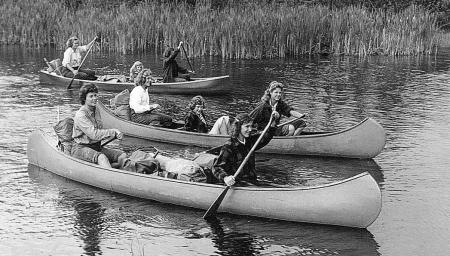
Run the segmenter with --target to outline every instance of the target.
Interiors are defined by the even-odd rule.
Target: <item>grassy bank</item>
[[[433,54],[439,42],[439,30],[435,23],[435,18],[425,10],[412,6],[399,13],[385,12],[381,10],[371,11],[363,7],[352,6],[331,10],[326,6],[318,5],[313,6],[297,5],[292,6],[286,3],[259,4],[251,3],[229,5],[219,9],[211,7],[210,1],[197,1],[196,7],[183,3],[156,3],[149,1],[133,6],[124,4],[111,8],[103,8],[89,5],[73,10],[67,8],[64,3],[47,0],[5,0],[0,3],[0,44],[18,44],[28,47],[54,46],[64,50],[67,38],[71,35],[78,35],[84,43],[90,42],[97,32],[102,32],[102,50],[123,53],[139,51],[155,50],[161,52],[165,45],[175,46],[180,39],[186,42],[186,48],[190,56],[217,55],[227,58],[255,58],[294,57],[305,54],[328,53],[326,54],[367,55],[377,54],[400,55]]]

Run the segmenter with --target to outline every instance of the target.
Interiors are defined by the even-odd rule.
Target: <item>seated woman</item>
[[[142,62],[138,61],[136,61],[132,66],[130,69],[129,81],[133,83],[134,83],[137,76],[142,70],[143,68],[143,66]]]
[[[74,140],[71,152],[72,156],[79,159],[98,164],[104,167],[120,167],[127,156],[123,151],[104,147],[101,146],[101,141],[109,137],[115,137],[122,140],[123,133],[116,129],[103,129],[101,120],[96,111],[97,98],[98,90],[96,86],[92,84],[85,84],[80,89],[80,99],[82,106],[76,113],[74,119],[74,123],[72,136]]]
[[[70,37],[66,43],[67,47],[66,51],[64,53],[62,64],[62,68],[61,72],[64,77],[75,78],[79,79],[88,80],[96,80],[97,78],[94,71],[86,69],[80,69],[81,63],[82,61],[81,54],[88,51],[88,49],[94,44],[94,40],[87,45],[79,46],[79,41],[77,37]]]
[[[158,126],[165,127],[169,128],[173,126],[172,118],[169,116],[159,112],[155,109],[161,108],[159,104],[150,104],[148,89],[152,82],[151,81],[152,78],[150,69],[143,69],[138,75],[135,80],[135,85],[136,85],[130,94],[129,104],[131,109],[131,121],[148,125]]]
[[[258,130],[262,130],[267,124],[270,118],[271,113],[274,106],[276,107],[276,111],[283,115],[288,117],[292,116],[299,119],[289,124],[283,126],[278,128],[275,134],[277,136],[294,136],[299,135],[306,125],[305,121],[301,119],[304,115],[296,111],[290,106],[286,103],[283,100],[284,85],[281,83],[276,81],[272,81],[269,85],[261,99],[261,102],[257,106],[250,114],[250,115],[254,120]],[[277,123],[278,124],[280,120],[278,118]]]
[[[251,134],[253,124],[253,120],[249,115],[244,113],[245,114],[239,114],[232,123],[231,132],[231,136],[228,142],[221,147],[219,156],[214,163],[214,167],[212,171],[215,178],[223,182],[228,186],[234,185],[236,181],[233,175],[237,170],[258,139],[260,134]],[[241,185],[245,185],[248,182],[257,185],[258,183],[255,165],[255,156],[253,152],[238,177],[238,181]],[[263,137],[258,145],[257,144],[256,150],[260,149],[270,142],[276,130],[275,121],[273,121],[267,133],[263,135]],[[278,118],[279,114],[273,110],[274,120]]]
[[[205,118],[205,115],[203,110],[205,109],[205,101],[203,97],[201,96],[196,96],[191,99],[191,100],[188,106],[190,110],[186,115],[185,118],[185,123],[184,127],[186,131],[189,131],[203,133],[207,133],[209,128],[208,129],[208,124]]]

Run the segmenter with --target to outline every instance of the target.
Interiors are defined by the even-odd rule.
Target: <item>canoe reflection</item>
[[[145,244],[145,251],[158,251],[162,255],[174,255],[180,248],[184,248],[184,255],[339,255],[381,255],[377,252],[379,247],[372,234],[367,229],[356,229],[333,226],[305,224],[271,220],[226,214],[221,214],[220,219],[207,222],[202,219],[204,211],[154,202],[147,200],[138,199],[110,192],[72,181],[30,164],[28,170],[30,179],[43,191],[56,188],[57,198],[55,202],[67,212],[73,211],[74,215],[60,216],[64,218],[74,219],[74,234],[84,243],[83,248],[87,255],[100,255],[112,250],[124,250],[116,241],[124,241],[125,247],[129,246],[129,241],[136,239],[135,231],[139,230],[141,240],[150,242]]]

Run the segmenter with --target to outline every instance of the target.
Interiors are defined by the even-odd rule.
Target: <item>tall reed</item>
[[[78,35],[83,42],[89,42],[97,32],[102,32],[102,50],[123,53],[153,50],[161,53],[166,45],[175,46],[181,40],[186,42],[185,46],[190,56],[216,55],[225,58],[259,58],[294,57],[301,55],[321,53],[355,55],[367,55],[376,54],[399,55],[432,54],[439,41],[439,29],[436,25],[435,17],[423,9],[412,6],[399,13],[393,13],[382,10],[370,11],[363,7],[353,6],[331,10],[326,6],[317,5],[313,6],[295,5],[273,1],[269,3],[232,1],[227,5],[219,9],[212,7],[210,0],[199,0],[194,7],[184,2],[172,3],[157,1],[146,1],[134,6],[122,4],[108,8],[101,8],[95,5],[85,5],[74,11],[65,7],[63,2],[28,0],[17,1],[5,0],[0,3],[0,44],[18,44],[29,47],[41,47],[47,45],[54,45],[59,49],[65,49],[64,43],[70,35]]]

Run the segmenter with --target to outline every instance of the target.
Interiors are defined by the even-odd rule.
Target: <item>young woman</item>
[[[234,185],[236,181],[233,175],[237,170],[260,136],[259,133],[251,135],[253,120],[248,114],[239,114],[232,123],[231,128],[231,137],[228,142],[221,147],[219,156],[215,162],[212,171],[215,178],[223,182],[228,186]],[[255,165],[255,156],[253,152],[237,178],[237,182],[241,185],[244,185],[248,182],[257,185],[258,183]],[[265,146],[272,138],[276,129],[275,125],[276,121],[273,121],[268,131],[263,136],[256,148],[255,151]],[[274,119],[278,116],[277,112],[273,110]]]
[[[276,81],[272,81],[269,85],[261,99],[261,102],[257,106],[249,115],[253,118],[258,130],[263,130],[270,118],[273,106],[276,106],[276,111],[282,115],[289,117],[292,116],[296,118],[300,118],[305,115],[294,110],[293,108],[283,101],[284,85],[281,83]],[[306,124],[302,119],[298,119],[292,123],[279,127],[275,133],[276,136],[292,136],[299,135],[306,125]],[[276,121],[278,125],[279,121],[279,117]]]
[[[185,125],[184,127],[186,131],[190,131],[202,133],[207,133],[209,129],[207,121],[206,121],[204,112],[205,106],[205,101],[203,97],[201,96],[196,96],[191,99],[191,100],[188,106],[190,111],[186,114],[185,119]]]
[[[173,126],[172,118],[169,116],[159,112],[157,110],[161,106],[158,104],[150,104],[148,89],[152,82],[151,81],[152,78],[150,69],[143,69],[138,75],[135,81],[135,85],[136,85],[130,94],[129,104],[131,109],[131,120],[135,122],[144,124],[157,126],[168,127],[168,128]]]
[[[96,115],[96,107],[98,90],[96,86],[92,84],[86,84],[80,88],[80,99],[82,106],[76,113],[74,119],[74,123],[72,136],[74,140],[71,153],[72,156],[86,161],[98,164],[104,167],[120,167],[126,156],[124,152],[120,150],[103,147],[101,145],[101,140],[111,137],[115,137],[122,140],[123,135],[118,129],[102,129],[102,123],[98,115]]]
[[[86,69],[81,69],[79,68],[81,64],[82,58],[82,53],[86,52],[91,47],[95,40],[86,45],[80,46],[79,41],[77,37],[70,37],[66,43],[67,48],[64,54],[62,65],[62,70],[61,72],[64,77],[68,77],[72,78],[74,77],[78,79],[89,80],[96,80],[97,78],[94,71]]]
[[[129,81],[133,83],[134,83],[137,76],[142,70],[143,69],[143,65],[142,62],[138,61],[136,61],[130,69]]]

